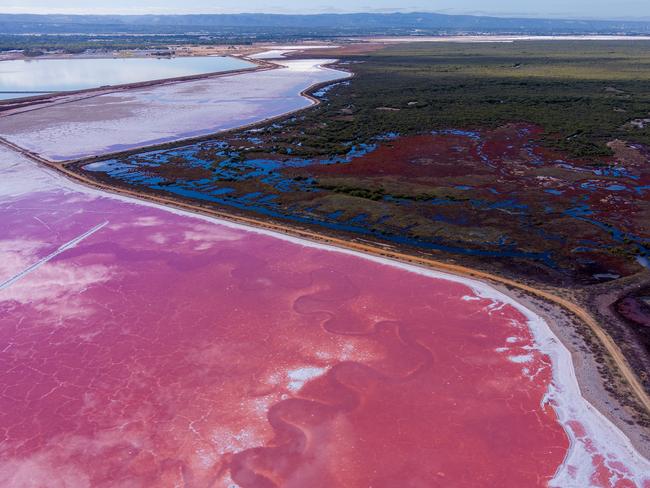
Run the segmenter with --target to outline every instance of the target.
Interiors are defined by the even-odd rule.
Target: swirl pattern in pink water
[[[394,265],[180,213],[110,197],[76,187],[4,150],[1,154],[0,227],[0,486],[18,487],[409,487],[650,486],[646,463],[619,432],[581,398],[565,351],[538,318],[483,285]]]

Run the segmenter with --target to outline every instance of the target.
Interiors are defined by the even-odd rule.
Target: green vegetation
[[[382,199],[387,195],[383,188],[378,188],[370,189],[358,187],[352,187],[343,185],[339,185],[317,184],[316,187],[320,189],[332,191],[336,193],[343,193],[355,197],[378,201]]]
[[[369,182],[372,187],[358,186],[350,186],[345,184],[327,183],[316,181],[313,185],[319,189],[331,191],[337,193],[349,195],[354,197],[377,201],[387,198],[395,200],[401,200],[419,202],[424,202],[439,199],[443,199],[452,202],[461,202],[468,201],[469,199],[447,194],[442,194],[439,192],[417,193],[406,193],[388,192],[385,188],[372,186],[372,181]],[[294,180],[299,181],[303,181],[307,177],[295,177]],[[365,181],[360,178],[358,182],[360,186]]]
[[[425,43],[390,47],[374,53],[347,57],[357,77],[352,84],[335,87],[330,93],[329,102],[306,115],[307,123],[301,122],[310,145],[326,152],[343,141],[363,141],[373,136],[388,132],[410,134],[436,129],[483,127],[518,121],[536,124],[546,129],[545,143],[576,156],[594,156],[611,154],[605,144],[616,137],[650,144],[650,129],[625,127],[630,120],[648,117],[650,112],[650,41],[535,42],[477,44]]]

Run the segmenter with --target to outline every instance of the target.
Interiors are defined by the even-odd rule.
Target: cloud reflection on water
[[[150,58],[66,59],[13,60],[0,62],[0,92],[39,92],[76,90],[108,85],[117,85],[159,79],[163,79],[251,67],[252,64],[240,59],[225,57],[187,57],[183,58]]]

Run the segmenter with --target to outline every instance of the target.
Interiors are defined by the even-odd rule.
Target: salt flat
[[[0,136],[22,147],[53,161],[61,161],[108,153],[204,135],[245,125],[307,107],[315,102],[301,95],[302,91],[315,84],[348,77],[348,73],[324,67],[332,60],[317,59],[313,60],[282,61],[282,67],[277,69],[236,74],[106,93],[65,103],[51,104],[0,117]]]

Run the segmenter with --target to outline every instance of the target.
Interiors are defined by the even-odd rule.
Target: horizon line
[[[650,22],[650,16],[634,17],[584,17],[566,13],[533,14],[517,13],[493,13],[472,11],[458,12],[411,9],[379,9],[371,11],[322,11],[302,12],[273,10],[275,11],[180,11],[157,9],[142,13],[142,9],[120,9],[112,11],[108,9],[98,9],[82,11],[74,8],[66,8],[52,9],[48,11],[39,11],[35,9],[25,9],[17,8],[10,11],[0,10],[0,15],[32,15],[51,16],[58,15],[81,16],[169,16],[232,15],[262,15],[295,16],[344,15],[367,14],[380,14],[384,15],[397,14],[433,14],[449,16],[460,16],[481,17],[513,19],[569,21],[637,22]]]

